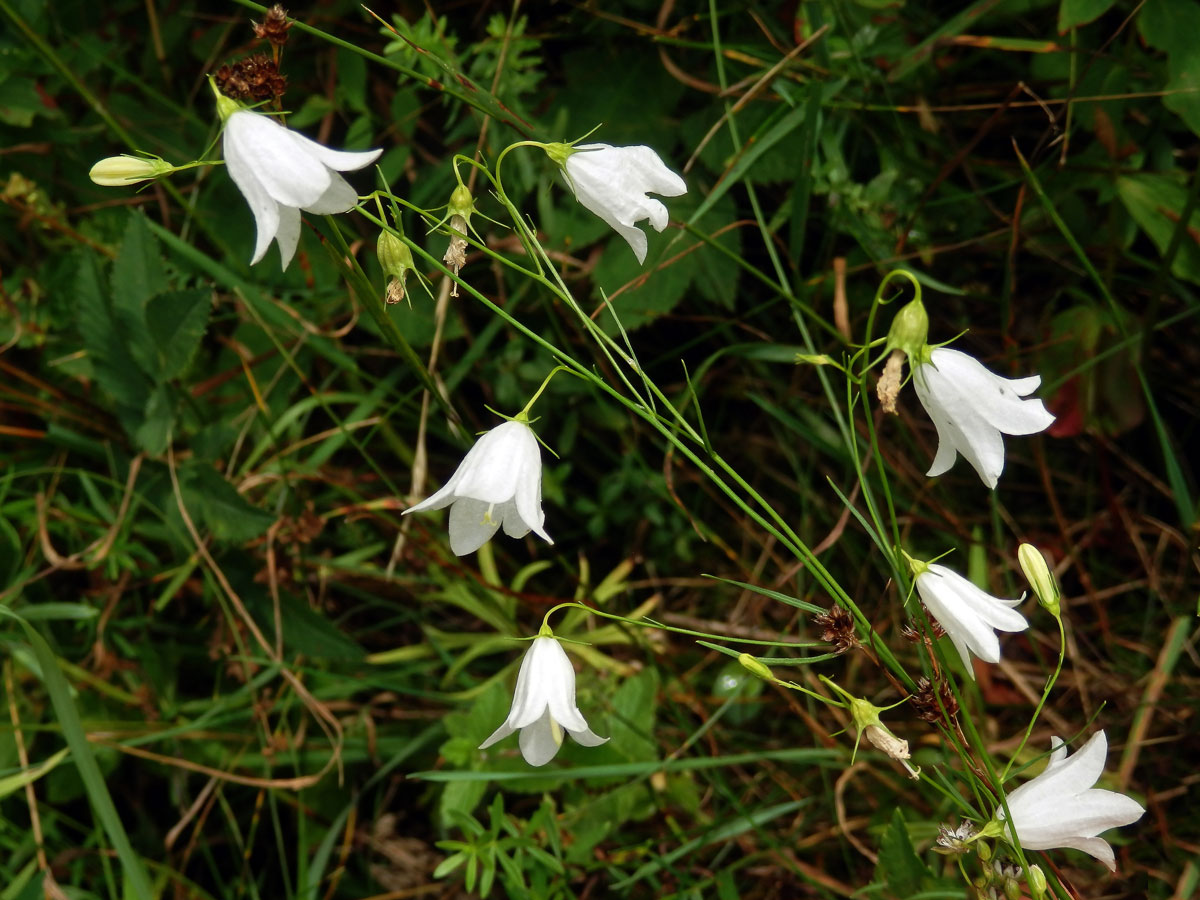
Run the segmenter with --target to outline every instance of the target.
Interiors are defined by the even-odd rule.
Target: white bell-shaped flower
[[[668,168],[654,150],[644,145],[617,147],[600,143],[575,146],[564,162],[566,178],[576,197],[583,206],[606,222],[628,242],[640,263],[644,263],[648,248],[647,235],[634,224],[645,219],[661,234],[670,220],[667,209],[663,203],[648,196],[650,192],[669,197],[685,194],[688,188],[682,178]]]
[[[480,745],[479,749],[485,749],[520,729],[519,746],[523,757],[530,766],[542,766],[554,757],[562,743],[565,729],[577,743],[589,747],[598,746],[609,740],[593,733],[576,705],[575,694],[575,672],[564,650],[556,638],[544,634],[535,638],[520,667],[513,702],[505,722]]]
[[[996,631],[1019,632],[1028,628],[1027,619],[1013,608],[1023,599],[1002,599],[988,594],[963,577],[945,566],[914,561],[915,585],[922,601],[944,630],[959,653],[967,673],[974,679],[974,672],[970,657],[972,653],[986,662],[995,663],[1000,660],[1000,647]]]
[[[1015,830],[1017,840],[1025,850],[1043,850],[1062,847],[1078,849],[1100,860],[1113,872],[1116,868],[1114,853],[1110,845],[1097,835],[1108,829],[1133,823],[1145,813],[1144,808],[1132,798],[1117,792],[1093,788],[1103,770],[1107,754],[1106,734],[1101,731],[1091,737],[1079,750],[1069,757],[1064,743],[1057,737],[1051,738],[1053,751],[1044,772],[1006,795],[1012,828],[1002,832],[1005,838],[1011,840],[1011,830]],[[1004,812],[1002,807],[996,817],[1003,822]]]
[[[226,116],[223,137],[223,152],[229,174],[249,204],[256,221],[256,244],[251,265],[262,260],[272,239],[277,241],[284,270],[293,257],[300,234],[300,209],[320,215],[347,212],[359,202],[357,193],[338,172],[360,169],[373,163],[382,153],[381,149],[362,152],[352,152],[331,150],[287,128],[268,116],[244,109],[237,109]]]
[[[994,489],[1004,466],[1004,446],[1001,434],[1026,435],[1044,431],[1055,419],[1040,399],[1026,397],[1040,385],[1040,376],[1010,379],[995,375],[967,353],[947,348],[935,348],[928,352],[927,362],[910,357],[915,389],[921,403],[936,426],[939,448],[927,475],[939,475],[949,470],[960,452],[970,463],[988,487]]]
[[[449,517],[450,548],[458,557],[474,552],[494,535],[501,525],[508,536],[519,539],[532,531],[548,543],[554,544],[543,528],[544,514],[541,505],[541,457],[536,437],[526,422],[516,419],[503,423],[482,435],[468,453],[448,482],[438,491],[422,502],[406,510],[404,514],[425,510],[439,509],[452,504]]]

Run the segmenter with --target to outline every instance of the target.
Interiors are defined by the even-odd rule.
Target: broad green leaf
[[[189,469],[181,484],[184,500],[191,515],[219,541],[244,542],[262,535],[275,519],[274,515],[249,504],[219,472],[207,465],[198,465]]]
[[[141,312],[152,297],[166,290],[168,286],[159,246],[149,229],[143,214],[136,212],[131,214],[124,233],[119,253],[113,266],[111,283],[115,309]]]
[[[80,255],[76,280],[76,291],[78,302],[78,327],[95,377],[101,388],[113,398],[116,412],[126,430],[132,434],[141,425],[151,386],[148,379],[129,351],[122,323],[118,321],[102,286],[94,257]]]
[[[1059,33],[1064,33],[1070,29],[1095,20],[1109,10],[1117,0],[1062,0],[1059,11],[1058,26]]]
[[[206,288],[168,292],[152,299],[146,305],[145,315],[149,335],[156,348],[158,376],[163,380],[176,378],[185,372],[199,346],[209,320],[212,302],[212,291]]]
[[[1117,178],[1118,195],[1133,218],[1152,240],[1161,254],[1165,253],[1170,245],[1187,200],[1186,189],[1183,184],[1167,176],[1150,174],[1140,174]],[[1172,264],[1172,274],[1200,284],[1200,246],[1195,237],[1200,231],[1200,211],[1194,211],[1185,236]]]
[[[319,661],[358,662],[366,655],[361,646],[343,633],[328,619],[293,596],[280,592],[280,607],[285,650]],[[243,595],[248,609],[270,639],[274,637],[274,614],[269,597],[247,593]]]

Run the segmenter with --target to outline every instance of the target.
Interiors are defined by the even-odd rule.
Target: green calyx
[[[559,142],[549,142],[541,145],[551,160],[561,167],[565,167],[566,160],[574,153],[577,152],[571,144]]]
[[[224,122],[235,112],[242,110],[243,108],[239,103],[221,92],[218,88],[212,76],[208,77],[210,87],[215,95],[217,112],[221,121]]]
[[[899,551],[909,566],[911,574],[915,578],[929,570],[929,563],[925,561],[917,559],[909,555],[903,548],[899,548]]]
[[[888,331],[886,346],[887,350],[899,349],[909,357],[910,365],[928,361],[929,350],[927,343],[929,320],[922,301],[918,298],[911,301],[897,312]]]
[[[471,215],[475,212],[473,197],[469,189],[464,184],[459,184],[452,193],[447,208],[447,214],[452,217],[460,216],[469,224]]]

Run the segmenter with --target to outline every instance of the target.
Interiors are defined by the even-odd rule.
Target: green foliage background
[[[342,898],[440,896],[966,897],[966,886],[930,840],[961,808],[913,785],[877,753],[851,763],[845,718],[750,678],[737,663],[684,636],[561,614],[555,631],[580,640],[579,704],[609,744],[591,751],[567,743],[553,765],[532,771],[510,746],[474,749],[506,715],[517,658],[548,608],[567,599],[732,638],[820,641],[808,615],[728,582],[757,584],[822,608],[830,604],[804,569],[642,422],[581,381],[559,376],[538,403],[547,526],[556,544],[499,539],[475,557],[450,557],[441,519],[399,513],[449,476],[474,435],[521,408],[553,364],[550,354],[465,294],[436,322],[444,238],[410,210],[403,221],[433,288],[373,318],[384,284],[366,219],[307,217],[297,259],[282,273],[275,250],[251,269],[254,219],[222,167],[199,167],[140,190],[99,188],[86,177],[95,160],[136,149],[187,163],[219,136],[206,74],[254,49],[254,3],[0,0],[0,566],[5,727],[0,728],[0,897]],[[1109,784],[1148,806],[1142,822],[1112,835],[1122,873],[1114,880],[1078,853],[1053,854],[1061,878],[1084,896],[1186,898],[1196,888],[1195,739],[1200,235],[1200,4],[1190,0],[984,0],[966,5],[913,2],[462,4],[372,6],[392,32],[354,3],[332,0],[301,9],[283,56],[290,126],[340,149],[384,148],[377,175],[414,206],[431,211],[450,197],[453,153],[488,159],[520,138],[650,144],[689,184],[641,268],[621,239],[575,202],[540,150],[511,153],[504,183],[579,300],[610,335],[625,332],[645,374],[704,427],[716,450],[813,545],[897,655],[916,656],[899,632],[908,615],[886,562],[839,498],[886,491],[905,543],[929,558],[953,547],[957,565],[998,594],[1020,593],[1014,548],[1027,539],[1063,562],[1068,665],[1023,761],[1094,723],[1110,735]],[[879,278],[900,264],[923,275],[934,342],[952,339],[1004,375],[1038,373],[1057,422],[1048,435],[1010,441],[1000,491],[989,494],[963,461],[932,488],[924,474],[937,438],[909,389],[896,419],[872,413],[890,483],[855,467],[869,432],[830,370],[793,365],[796,352],[845,352],[837,310],[860,342]],[[473,252],[462,278],[530,329],[615,380],[568,309],[496,260],[527,258],[510,228],[475,220],[495,258]],[[997,755],[1013,753],[1059,646],[1044,614],[963,697]],[[864,652],[812,666],[881,705],[899,698]],[[953,761],[935,730],[899,707],[890,721],[931,771]],[[480,183],[479,211],[498,218],[501,208]],[[442,400],[422,410],[431,380]]]

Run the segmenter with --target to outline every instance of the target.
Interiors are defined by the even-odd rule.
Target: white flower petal
[[[517,729],[506,720],[477,748],[481,750],[486,749],[501,740],[512,734]]]
[[[275,235],[276,241],[280,252],[281,268],[285,270],[293,257],[300,237],[301,221],[299,210],[292,207],[280,205],[278,209],[279,213],[279,223]]]
[[[338,171],[352,171],[361,169],[375,162],[382,153],[382,148],[368,151],[339,151],[333,150],[296,132],[289,130],[286,132],[299,151],[314,158],[330,169]]]
[[[538,720],[522,729],[519,738],[519,746],[523,757],[529,765],[537,767],[547,764],[556,755],[561,745],[564,734],[561,728],[552,720],[548,709]]]
[[[285,270],[294,254],[300,232],[299,209],[305,209],[318,214],[343,213],[357,204],[357,195],[351,186],[334,171],[360,168],[373,162],[382,150],[360,153],[334,151],[291,131],[268,116],[248,110],[237,110],[227,117],[223,135],[223,149],[230,175],[245,197],[255,216],[257,229],[256,246],[252,264],[261,260],[271,239],[277,238]]]
[[[1107,753],[1106,737],[1101,730],[1072,756],[1064,756],[1065,748],[1057,738],[1053,739],[1054,751],[1048,764],[1043,772],[1007,795],[1007,804],[1012,816],[1011,830],[1026,850],[1042,850],[1063,847],[1078,849],[1099,859],[1115,872],[1115,858],[1109,844],[1096,836],[1102,831],[1135,822],[1145,813],[1142,806],[1124,794],[1090,787],[1100,778]],[[998,810],[998,817],[1004,819],[1003,810]]]
[[[440,508],[453,503],[450,518],[451,549],[460,556],[478,549],[502,525],[506,535],[516,538],[524,537],[531,529],[549,543],[553,543],[543,528],[544,514],[541,508],[541,457],[536,438],[527,423],[509,420],[482,435],[467,454],[447,484],[432,496],[408,509],[405,513]]]
[[[530,453],[537,454],[536,440],[528,426],[521,422],[507,421],[486,433],[481,437],[472,451],[478,457],[475,464],[465,469],[456,490],[458,496],[499,504],[513,499],[516,491],[516,479],[524,457]]]
[[[358,204],[358,196],[355,190],[338,174],[330,171],[329,175],[330,181],[329,186],[317,200],[303,208],[315,214],[330,215],[344,213]]]
[[[918,591],[923,601],[962,654],[963,645],[984,661],[994,663],[999,661],[999,643],[994,631],[963,601],[958,590],[959,585],[936,572],[931,567],[930,571],[921,573],[916,579]],[[968,672],[973,671],[969,660],[963,659]]]
[[[1014,803],[1019,806],[1029,798],[1048,795],[1073,796],[1082,793],[1094,785],[1103,772],[1108,750],[1105,732],[1101,730],[1095,734],[1070,757],[1065,755],[1066,748],[1057,737],[1053,738],[1054,752],[1044,771],[1031,781],[1013,791],[1009,796],[1011,810]],[[1013,814],[1017,817],[1017,811],[1013,808]]]
[[[448,527],[451,548],[454,555],[461,556],[474,552],[494,535],[499,526],[499,520],[488,514],[490,504],[467,498],[458,498],[451,508]]]
[[[644,146],[616,147],[605,144],[579,145],[565,162],[565,177],[580,203],[602,219],[628,242],[640,264],[645,261],[648,246],[646,236],[635,224],[646,219],[660,233],[669,223],[669,214],[665,205],[647,194],[651,192],[664,196],[676,196],[686,193],[686,185],[682,178],[668,168],[651,148]]]
[[[228,129],[224,136],[223,150],[229,175],[246,200],[255,219],[256,227],[256,243],[251,265],[255,264],[263,258],[271,241],[275,236],[279,226],[279,206],[260,183],[248,161],[237,151],[230,146]]]
[[[1040,376],[1009,379],[994,374],[967,353],[947,348],[934,348],[927,363],[918,362],[913,371],[914,387],[921,403],[933,421],[938,433],[938,450],[928,475],[944,474],[954,462],[956,453],[961,453],[975,469],[988,487],[994,488],[1004,468],[1004,448],[1001,433],[1020,435],[1041,432],[1055,420],[1038,398],[1021,399],[1040,385]]]
[[[592,747],[599,746],[607,742],[611,738],[597,736],[588,727],[581,730],[567,729],[572,738],[581,745],[587,747]]]
[[[236,152],[252,166],[259,181],[273,199],[284,205],[298,208],[307,207],[321,197],[330,184],[330,170],[313,155],[305,151],[292,140],[294,136],[282,125],[267,116],[245,110],[232,113],[225,124],[225,146],[235,145]]]

